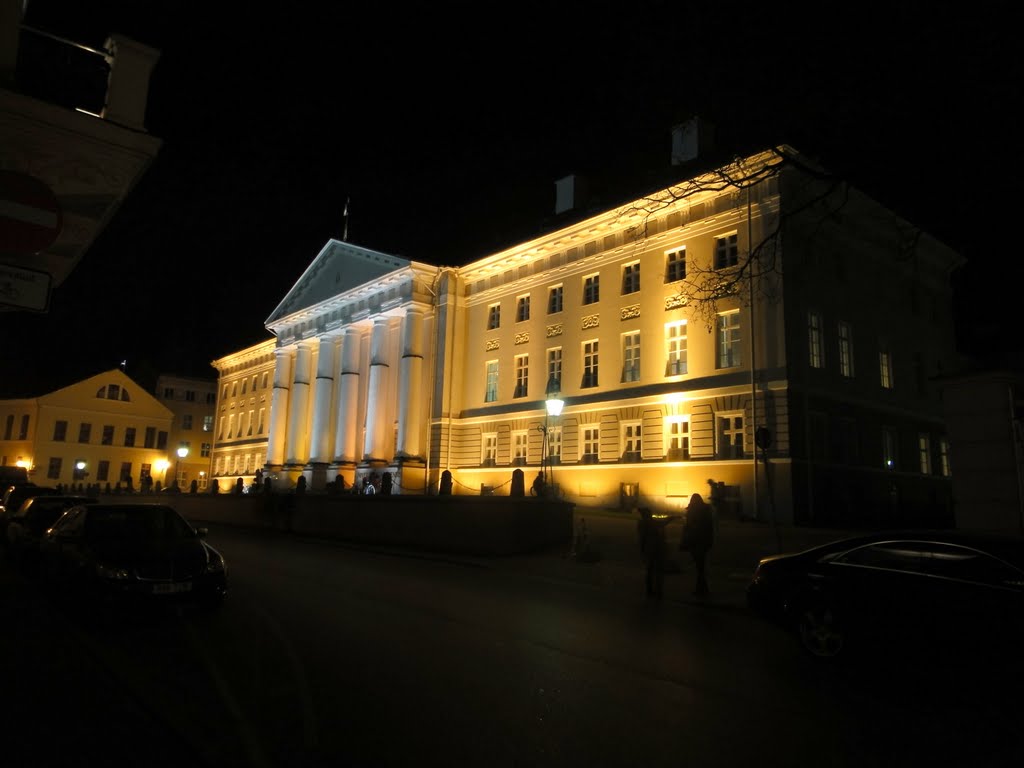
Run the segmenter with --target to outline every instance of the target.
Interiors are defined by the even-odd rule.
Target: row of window
[[[719,414],[715,420],[715,436],[714,459],[737,459],[748,458],[745,442],[744,417],[739,414]],[[517,430],[510,434],[510,461],[512,465],[534,463],[539,464],[544,454],[558,461],[562,452],[562,429],[556,426],[547,428],[544,438],[548,443],[540,447],[541,455],[529,455],[529,430]],[[666,417],[663,432],[663,458],[668,461],[690,460],[690,422],[687,416]],[[937,473],[944,477],[951,477],[949,442],[945,437],[938,440],[938,465],[934,464],[932,437],[926,432],[917,435],[918,459],[917,471],[928,476]],[[619,441],[616,451],[624,461],[640,461],[641,455],[642,423],[636,422],[620,422]],[[597,462],[600,452],[600,426],[579,426],[580,463]],[[882,427],[881,463],[883,468],[894,471],[898,469],[898,434],[894,428]],[[498,452],[498,432],[483,434],[481,462],[484,466],[496,465]],[[849,453],[847,459],[855,458],[856,453]],[[850,442],[851,447],[856,444],[855,439]]]
[[[17,439],[22,440],[28,439],[30,420],[29,414],[23,414],[20,419],[20,425]],[[13,433],[15,418],[14,414],[8,414],[5,419],[4,434],[4,440],[11,440],[13,437]]]
[[[825,348],[823,323],[821,314],[813,310],[808,312],[808,344],[809,364],[812,368],[821,369],[825,368]],[[853,326],[847,321],[838,321],[837,326],[838,367],[841,377],[854,378]],[[894,388],[892,353],[887,349],[881,349],[878,354],[879,383],[882,388],[889,389]]]
[[[719,314],[716,323],[716,369],[726,369],[740,366],[742,357],[739,310]],[[663,344],[665,358],[664,377],[688,374],[687,345],[687,320],[681,320],[665,324]],[[637,330],[622,334],[621,339],[619,382],[639,382],[641,377],[641,332]],[[600,344],[598,339],[582,341],[581,355],[580,388],[599,387],[600,373]],[[514,356],[513,365],[514,384],[512,398],[529,398],[529,386],[530,354],[526,353]],[[499,360],[490,360],[485,363],[485,402],[496,402],[499,398]],[[546,376],[542,384],[544,391],[552,378],[562,384],[562,347],[547,349]]]
[[[262,452],[254,454],[239,454],[231,456],[220,456],[215,459],[213,471],[214,476],[232,476],[252,474],[258,468],[263,467],[264,459]]]
[[[163,397],[167,400],[175,400],[176,390],[172,387],[165,387],[163,391]],[[183,399],[187,402],[195,402],[197,398],[197,392],[194,390],[185,390]],[[206,404],[215,404],[216,400],[216,396],[215,392],[206,392],[205,399]]]
[[[260,408],[258,413],[254,410],[250,410],[246,413],[232,414],[227,417],[220,416],[217,440],[263,435],[265,431],[265,408]]]
[[[715,237],[714,269],[723,269],[738,265],[738,242],[736,233]],[[664,283],[681,282],[686,276],[686,248],[682,247],[666,252],[664,259]],[[620,295],[627,295],[640,291],[640,260],[621,265]],[[582,305],[590,305],[600,301],[600,273],[593,273],[582,277]],[[555,314],[563,311],[564,285],[556,285],[548,288],[547,314]],[[517,323],[529,320],[531,315],[530,294],[525,294],[517,297],[515,319]],[[499,329],[501,321],[501,303],[493,303],[488,308],[487,330]]]
[[[244,395],[250,390],[254,393],[257,389],[257,382],[260,382],[260,388],[265,389],[268,387],[269,379],[269,372],[266,371],[261,374],[254,374],[250,377],[246,377],[241,380],[237,380],[230,384],[224,384],[222,400],[226,400],[230,397],[237,397],[239,393],[239,381],[241,382],[241,394]],[[209,398],[207,402],[212,402]]]
[[[168,434],[165,430],[158,430],[154,427],[146,427],[144,431],[143,443],[141,447],[150,449],[154,448],[161,450],[166,449]],[[67,442],[68,422],[64,420],[57,420],[54,424],[52,439],[55,442]],[[93,424],[84,422],[79,425],[78,443],[88,444],[92,441]],[[115,437],[115,427],[111,425],[103,425],[100,440],[100,445],[113,445]],[[123,435],[123,447],[136,447],[137,439],[137,429],[133,427],[125,427]]]

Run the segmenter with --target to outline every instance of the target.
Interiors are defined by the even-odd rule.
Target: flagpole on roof
[[[342,241],[347,241],[349,211],[350,197],[347,197],[343,212],[343,218],[344,226],[343,230]]]

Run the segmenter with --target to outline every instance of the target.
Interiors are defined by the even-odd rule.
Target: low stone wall
[[[196,494],[125,495],[105,497],[109,501],[158,501],[171,504],[196,526],[213,523],[284,531],[370,545],[391,546],[443,553],[482,555],[509,555],[536,552],[569,545],[573,532],[573,504],[563,501],[522,497],[339,495],[279,493],[266,495]]]

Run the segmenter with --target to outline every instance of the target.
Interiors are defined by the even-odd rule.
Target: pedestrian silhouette
[[[695,493],[690,498],[679,546],[680,550],[689,551],[696,567],[696,582],[694,594],[700,596],[709,595],[709,588],[706,576],[706,563],[707,555],[713,544],[714,534],[714,525],[711,507],[705,502],[700,494]]]
[[[543,472],[539,472],[532,484],[531,494],[538,497],[544,495],[545,482],[544,479]]]
[[[637,526],[639,543],[646,568],[646,592],[648,596],[661,597],[663,593],[665,566],[667,555],[666,533],[667,517],[661,517],[655,518],[650,507],[641,507],[639,511],[640,515]]]

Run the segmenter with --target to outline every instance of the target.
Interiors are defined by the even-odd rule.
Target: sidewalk
[[[665,600],[744,609],[746,587],[760,558],[780,552],[798,551],[850,535],[852,531],[783,526],[754,521],[718,520],[716,540],[708,558],[708,578],[711,594],[703,597],[693,596],[695,576],[692,558],[677,548],[682,523],[675,519],[669,523],[667,534],[670,549],[665,581]],[[636,536],[637,513],[606,510],[578,510],[574,514],[576,532],[584,525],[588,534],[586,548],[578,552],[554,552],[497,559],[490,563],[495,567],[527,571],[532,574],[562,580],[576,581],[634,594],[642,598],[645,593],[645,571]]]

